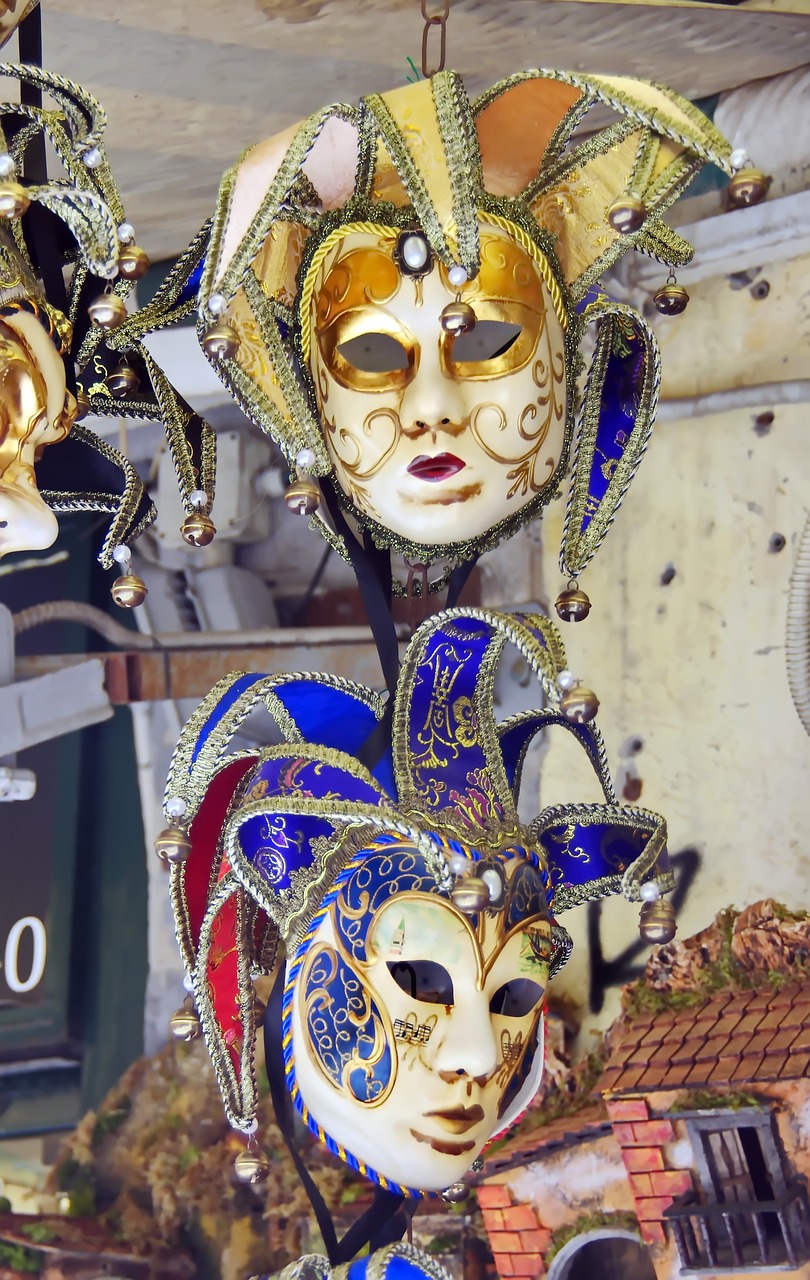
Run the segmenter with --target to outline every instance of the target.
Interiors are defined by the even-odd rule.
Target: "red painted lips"
[[[421,480],[436,483],[449,478],[461,471],[466,465],[464,461],[449,453],[445,452],[434,456],[420,455],[408,466],[407,472]]]

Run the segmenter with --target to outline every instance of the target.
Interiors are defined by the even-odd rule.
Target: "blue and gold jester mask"
[[[406,650],[394,703],[391,748],[371,772],[355,756],[383,716],[383,698],[369,690],[331,676],[232,674],[216,687],[189,721],[174,756],[167,789],[166,815],[183,814],[191,852],[171,870],[179,942],[231,1123],[249,1131],[255,1111],[253,973],[274,968],[280,938],[287,948],[281,1034],[288,1090],[307,1125],[330,1149],[380,1185],[414,1196],[436,1193],[459,1179],[494,1135],[511,1125],[532,1098],[542,1073],[542,1011],[548,978],[567,958],[569,940],[551,913],[617,891],[635,900],[647,878],[670,889],[663,819],[616,802],[598,727],[570,723],[558,709],[565,656],[559,635],[546,618],[453,608],[423,623]],[[544,811],[527,829],[516,813],[522,761],[533,737],[553,725],[569,730],[590,758],[604,790],[604,804],[563,805]],[[496,669],[506,641],[517,645],[541,686],[543,706],[498,723],[492,698]],[[287,741],[250,754],[229,751],[230,741],[247,714],[261,703],[271,712]]]

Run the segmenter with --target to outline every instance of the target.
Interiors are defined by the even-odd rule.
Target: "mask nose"
[[[471,999],[465,992],[464,1002],[453,1006],[447,1021],[445,1033],[436,1054],[435,1065],[443,1080],[449,1083],[461,1076],[487,1079],[499,1065],[498,1048],[494,1033],[487,999],[483,993],[476,993],[476,1000]]]
[[[409,434],[417,434],[426,430],[456,433],[463,429],[465,418],[465,403],[461,387],[457,381],[444,375],[440,365],[438,345],[429,352],[423,347],[417,372],[403,393],[399,413],[403,430]]]

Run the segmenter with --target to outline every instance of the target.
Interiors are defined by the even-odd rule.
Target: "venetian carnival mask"
[[[384,714],[382,697],[336,677],[234,675],[221,682],[190,720],[176,750],[167,787],[166,814],[172,824],[157,842],[172,866],[172,896],[179,939],[199,1016],[232,1124],[249,1132],[256,1105],[252,1060],[256,1029],[250,973],[274,971],[284,943],[283,986],[265,1021],[265,1037],[277,1044],[290,1097],[312,1132],[334,1152],[381,1186],[414,1196],[435,1194],[459,1179],[494,1135],[511,1125],[536,1092],[543,1066],[542,1011],[548,980],[567,958],[569,942],[550,912],[616,891],[635,899],[644,880],[671,888],[663,821],[654,814],[617,804],[597,726],[573,723],[560,712],[557,678],[566,661],[560,638],[547,619],[458,609],[433,617],[418,630],[405,654],[393,713],[392,746],[371,769],[355,757]],[[587,753],[602,783],[605,804],[554,806],[525,828],[516,814],[522,759],[533,736],[551,726],[565,726]],[[499,726],[495,716],[494,677],[505,641],[518,643],[548,702]],[[259,704],[269,709],[287,741],[258,752],[233,751],[231,743],[242,721]]]
[[[452,572],[538,516],[571,472],[560,565],[569,578],[582,571],[605,536],[646,447],[655,412],[660,374],[656,341],[643,316],[607,295],[599,280],[628,249],[639,250],[674,268],[690,260],[692,248],[663,221],[665,212],[708,160],[732,174],[730,145],[694,106],[666,89],[640,80],[543,69],[515,74],[471,102],[458,75],[449,71],[349,106],[326,107],[291,129],[250,149],[224,177],[209,237],[191,247],[167,284],[179,294],[195,287],[202,346],[241,408],[278,443],[290,467],[288,503],[349,558],[358,535],[433,570],[428,585],[438,590]],[[586,328],[598,326],[584,395],[576,394]],[[593,108],[600,122],[588,129]]]
[[[11,551],[47,548],[55,541],[58,531],[56,517],[39,493],[35,473],[35,463],[45,448],[64,439],[72,427],[76,411],[76,399],[66,390],[65,371],[61,353],[66,349],[44,307],[29,303],[27,307],[12,305],[0,308],[0,557]]]

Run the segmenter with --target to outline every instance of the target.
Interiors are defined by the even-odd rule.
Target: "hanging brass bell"
[[[467,876],[456,881],[450,892],[450,899],[459,910],[466,914],[475,914],[487,908],[490,903],[490,892],[486,883],[477,876]]]
[[[770,178],[759,170],[749,167],[740,170],[733,174],[726,188],[729,203],[732,208],[748,207],[759,203],[764,200],[770,185]]]
[[[200,1021],[196,1012],[189,1002],[174,1012],[170,1017],[169,1026],[172,1036],[178,1040],[189,1043],[198,1038],[201,1033]]]
[[[212,359],[218,361],[231,358],[236,354],[241,344],[239,335],[233,327],[226,323],[220,322],[212,325],[204,332],[202,339],[202,346],[207,356]]]
[[[559,705],[559,710],[566,719],[574,723],[581,724],[588,723],[595,718],[599,705],[598,699],[594,692],[581,684],[576,684],[570,689],[564,692],[560,698]]]
[[[284,493],[284,500],[287,507],[293,514],[303,516],[310,516],[316,511],[320,504],[321,495],[319,487],[311,479],[299,478],[291,483]]]
[[[457,1182],[447,1187],[441,1194],[444,1201],[451,1204],[462,1203],[468,1199],[471,1193],[471,1188],[462,1182]]]
[[[183,828],[174,825],[165,829],[159,834],[154,843],[155,850],[158,856],[162,861],[177,864],[184,863],[188,857],[191,849],[191,842],[187,831]]]
[[[117,606],[125,608],[133,608],[142,604],[148,594],[148,590],[144,581],[137,574],[127,573],[118,577],[114,582],[111,588],[111,595]]]
[[[216,533],[216,529],[210,517],[201,511],[195,511],[186,517],[181,526],[181,535],[188,544],[197,547],[204,547],[211,543]]]
[[[682,313],[687,307],[689,300],[689,295],[685,288],[673,280],[669,280],[653,294],[654,304],[660,313],[666,315],[677,315]]]
[[[674,910],[670,902],[662,897],[654,901],[644,902],[640,912],[639,929],[640,935],[645,942],[654,945],[663,945],[669,942],[676,936],[676,922]]]
[[[589,598],[583,590],[575,584],[560,592],[555,602],[555,608],[558,615],[561,619],[570,622],[576,622],[586,619],[591,609],[591,603]]]
[[[117,365],[105,379],[105,385],[114,398],[121,399],[137,391],[140,385],[140,381],[135,371],[127,364],[123,362]]]
[[[112,292],[105,292],[90,303],[87,308],[90,319],[97,326],[106,329],[112,329],[117,327],[126,319],[127,311],[124,301],[117,295]]]
[[[83,420],[91,411],[91,406],[89,400],[83,390],[79,389],[77,393],[76,402],[76,410],[74,420],[76,422]]]
[[[630,234],[640,229],[647,217],[647,210],[640,198],[632,194],[628,193],[617,198],[609,207],[607,211],[607,219],[610,225],[614,230],[623,235]]]
[[[471,305],[458,299],[444,306],[440,314],[440,322],[444,331],[452,336],[459,336],[471,331],[475,327],[476,321],[476,315]]]
[[[149,268],[150,264],[149,258],[145,251],[136,244],[123,246],[119,254],[118,263],[118,273],[120,277],[129,280],[136,280],[141,279]]]
[[[270,1163],[264,1153],[257,1148],[247,1148],[238,1154],[234,1162],[234,1171],[237,1179],[241,1182],[254,1185],[266,1179],[270,1170]]]
[[[0,182],[0,218],[13,218],[22,216],[30,206],[30,198],[25,187],[14,181]]]

